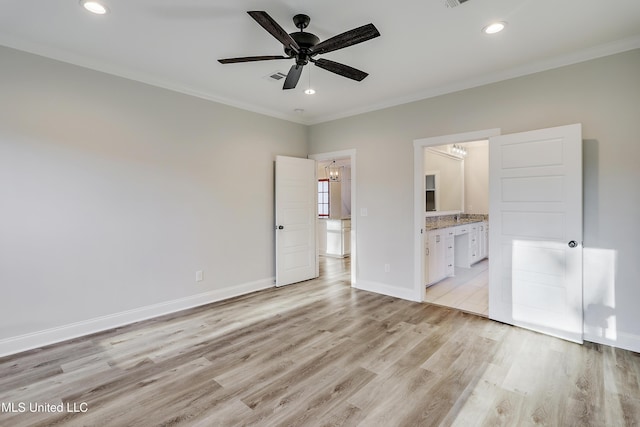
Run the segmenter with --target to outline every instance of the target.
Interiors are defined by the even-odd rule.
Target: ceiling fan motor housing
[[[310,16],[303,14],[298,14],[293,17],[293,21],[296,27],[301,31],[288,34],[296,41],[296,42],[301,49],[297,53],[288,47],[284,47],[284,51],[287,56],[295,57],[297,65],[305,65],[309,62],[309,58],[311,57],[309,49],[319,43],[320,39],[314,34],[307,32],[303,32],[303,29],[308,27],[310,20]]]
[[[315,35],[311,33],[307,32],[294,32],[289,35],[294,39],[301,49],[297,54],[289,48],[287,46],[284,50],[286,55],[295,57],[298,65],[303,65],[307,64],[310,57],[309,49],[319,43],[320,39]]]

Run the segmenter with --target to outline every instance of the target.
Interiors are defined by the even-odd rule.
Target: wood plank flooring
[[[640,424],[640,354],[589,343],[581,346],[503,324],[449,308],[411,302],[352,289],[349,285],[348,260],[323,259],[322,278],[277,289],[272,289],[0,359],[0,426],[383,426],[636,426]],[[63,405],[61,414],[45,410],[32,412],[29,405]]]

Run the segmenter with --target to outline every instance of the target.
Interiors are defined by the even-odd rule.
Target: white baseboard
[[[585,327],[583,338],[586,341],[592,342],[640,353],[640,336],[623,332],[616,332],[616,337],[615,339],[610,336],[611,332],[608,333],[609,336],[600,336],[603,334],[596,331],[590,331]]]
[[[408,288],[401,288],[376,282],[362,280],[358,280],[358,282],[352,285],[354,288],[394,297],[406,300],[420,302],[420,297],[415,296],[415,290]]]
[[[269,278],[186,297],[175,300],[164,302],[82,321],[44,330],[0,340],[0,357],[6,356],[87,335],[140,321],[184,310],[273,287],[274,278]]]
[[[273,278],[268,278],[174,300],[112,314],[44,330],[0,340],[0,357],[6,356],[83,336],[148,319],[184,310],[273,287]],[[602,336],[596,331],[591,331],[585,328],[584,335],[584,340],[640,353],[640,336],[622,332],[617,332],[615,340],[610,336]],[[362,290],[390,296],[411,301],[419,302],[413,289],[401,288],[375,282],[359,280],[353,287]]]

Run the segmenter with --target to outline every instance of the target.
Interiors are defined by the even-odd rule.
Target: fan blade
[[[317,66],[326,70],[337,74],[357,81],[361,81],[368,76],[368,73],[362,71],[346,65],[322,58],[317,60],[312,60]]]
[[[239,63],[246,62],[261,61],[268,60],[285,59],[289,59],[292,57],[278,56],[252,56],[248,57],[243,57],[231,58],[221,59],[217,60],[222,64]]]
[[[302,72],[303,66],[301,65],[294,64],[290,69],[289,73],[288,73],[283,86],[283,90],[295,88],[300,78]]]
[[[321,54],[333,51],[354,45],[371,39],[380,36],[380,34],[377,29],[373,24],[367,24],[330,38],[310,48],[311,55]]]
[[[248,11],[247,13],[267,31],[274,37],[282,43],[285,48],[290,48],[296,52],[300,52],[300,47],[294,39],[272,18],[264,11]]]

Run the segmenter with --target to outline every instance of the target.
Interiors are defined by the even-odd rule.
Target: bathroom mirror
[[[447,153],[448,147],[444,145],[442,150],[440,147],[433,147],[425,148],[424,157],[424,162],[425,178],[424,182],[425,198],[425,213],[457,211],[461,213],[464,209],[464,158]]]

